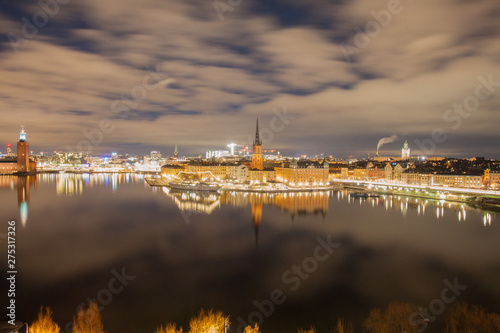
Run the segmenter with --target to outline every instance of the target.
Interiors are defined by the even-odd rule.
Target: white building
[[[237,182],[239,183],[243,183],[247,181],[249,174],[249,170],[246,166],[242,164],[243,165],[233,166],[230,167],[231,177],[233,179]]]
[[[404,147],[402,149],[402,159],[405,160],[410,159],[410,147],[409,149],[407,140],[405,140]]]
[[[225,157],[230,156],[230,155],[229,151],[225,150],[218,150],[214,151],[210,150],[206,152],[206,158],[214,158]]]

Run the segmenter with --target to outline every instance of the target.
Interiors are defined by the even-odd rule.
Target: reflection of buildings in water
[[[84,173],[80,174],[76,173],[63,173],[59,174],[46,175],[55,178],[57,181],[57,194],[70,196],[73,195],[82,195],[84,187],[90,187],[104,185],[107,187],[111,186],[113,192],[117,192],[118,185],[131,183],[144,182],[144,175],[124,173],[93,173],[95,174]]]
[[[30,198],[30,185],[34,185],[36,189],[37,182],[36,181],[36,176],[19,176],[17,180],[18,202],[19,207],[20,211],[20,215],[22,226],[25,228],[28,217],[28,206]]]
[[[270,205],[278,207],[283,211],[289,212],[292,218],[296,215],[316,214],[321,213],[324,217],[328,211],[328,207],[330,192],[326,191],[320,191],[316,192],[291,192],[277,193],[233,192],[223,192],[221,200],[223,204],[241,207],[247,206],[249,204],[255,205],[259,204],[264,205]]]
[[[165,188],[165,192],[169,195],[176,205],[181,211],[194,211],[199,213],[210,214],[218,207],[220,206],[220,196],[217,192],[197,191],[191,191],[169,190]]]
[[[286,192],[277,196],[276,201],[276,206],[280,207],[282,211],[288,211],[292,216],[293,219],[297,213],[299,215],[317,214],[321,213],[325,217],[328,211],[328,207],[330,192],[322,192],[302,192],[288,193]]]
[[[350,198],[348,189],[337,193],[337,200],[343,200],[346,196],[348,204],[358,204],[360,205],[367,204],[373,207],[382,206],[386,209],[384,210],[395,209],[399,210],[405,217],[409,211],[416,211],[417,215],[425,215],[427,210],[438,219],[444,218],[445,213],[455,215],[459,222],[466,221],[467,219],[467,210],[474,210],[484,212],[483,222],[485,226],[491,224],[493,214],[489,212],[470,206],[465,203],[442,200],[434,200],[425,198],[401,196],[397,195],[382,195],[376,198],[361,199],[355,198]]]
[[[75,195],[82,195],[83,193],[84,181],[83,183],[82,175],[69,174],[63,173],[65,174],[59,174],[57,178],[56,191],[57,195],[64,195],[68,196]]]
[[[258,238],[259,228],[261,224],[262,220],[262,216],[263,204],[262,202],[258,203],[251,203],[252,217],[252,221],[255,231],[255,244],[257,248],[258,242]]]
[[[238,207],[242,207],[251,206],[252,218],[252,222],[255,228],[255,239],[257,245],[259,228],[262,222],[263,205],[270,205],[278,207],[282,210],[290,213],[292,219],[297,215],[317,214],[320,213],[325,217],[328,210],[329,197],[330,193],[326,191],[310,192],[261,193],[249,192],[238,192],[224,191],[220,194],[212,192],[198,191],[200,192],[176,191],[171,191],[164,187],[164,192],[171,197],[174,202],[181,211],[194,211],[207,214],[211,214],[215,208],[221,205],[228,205]]]
[[[28,216],[28,206],[30,199],[30,186],[37,186],[37,182],[36,175],[26,176],[4,176],[0,177],[0,187],[6,187],[12,189],[16,188],[17,190],[18,203],[20,214],[20,218],[22,226],[25,227],[27,222]]]

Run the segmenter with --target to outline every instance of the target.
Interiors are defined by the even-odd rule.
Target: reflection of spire
[[[20,210],[20,215],[22,226],[25,227],[27,221],[28,215],[28,205],[30,198],[30,183],[34,183],[36,187],[36,177],[31,176],[27,176],[21,177],[20,175],[17,180],[18,203]]]
[[[25,201],[21,203],[20,208],[20,215],[22,226],[25,228],[28,217],[28,206],[26,201]]]
[[[252,215],[252,220],[255,230],[255,238],[256,248],[258,245],[258,237],[259,227],[261,223],[262,219],[262,214],[263,204],[264,203],[261,202],[257,203],[251,203]]]

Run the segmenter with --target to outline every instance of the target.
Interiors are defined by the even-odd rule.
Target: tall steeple
[[[262,146],[262,142],[259,136],[259,131],[258,120],[257,118],[256,132],[254,141],[253,145],[252,162],[252,169],[262,170],[263,168]]]
[[[177,143],[175,146],[174,154],[174,158],[177,159],[178,158],[178,154]]]
[[[29,144],[26,139],[26,133],[23,125],[22,124],[19,140],[17,143],[17,168],[18,172],[25,173],[31,171],[30,169],[29,156]]]
[[[262,143],[259,136],[259,128],[258,119],[257,117],[256,128],[256,132],[254,141],[254,145],[261,145]]]

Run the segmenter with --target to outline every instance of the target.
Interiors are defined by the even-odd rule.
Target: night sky
[[[414,154],[467,157],[480,156],[499,159],[500,89],[500,3],[496,0],[470,1],[392,0],[310,1],[289,0],[157,1],[151,0],[70,0],[14,1],[0,0],[0,152],[6,153],[5,144],[16,143],[21,124],[25,125],[31,147],[36,151],[83,150],[95,154],[112,152],[138,154],[159,150],[165,155],[172,155],[174,145],[178,144],[180,155],[199,155],[210,149],[226,149],[229,143],[249,144],[257,116],[263,133],[264,148],[274,148],[291,155],[323,153],[337,157],[374,155],[379,138],[396,135],[398,139],[380,149],[382,155],[398,154],[406,138]]]

